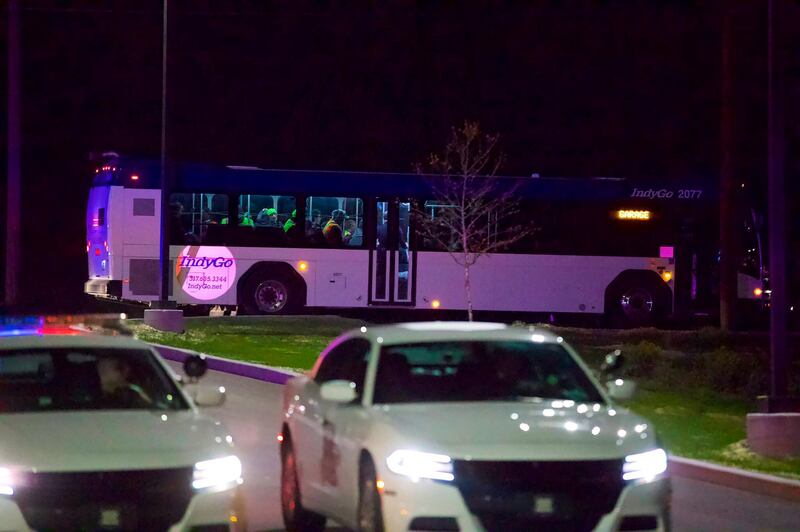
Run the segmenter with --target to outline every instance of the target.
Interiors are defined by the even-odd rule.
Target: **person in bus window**
[[[185,215],[183,209],[183,205],[179,202],[170,203],[170,211],[171,217],[169,225],[169,242],[172,244],[194,244],[198,243],[198,237],[191,232],[187,230],[185,222]]]
[[[312,218],[311,225],[312,229],[317,230],[322,230],[322,217],[321,212],[317,209],[313,209],[312,214]]]
[[[279,227],[277,210],[273,208],[263,208],[258,214],[256,220],[256,224],[260,226]]]
[[[346,216],[346,214],[343,210],[337,209],[331,212],[331,217],[322,230],[323,235],[327,244],[331,247],[340,247],[343,243],[343,237],[344,235],[342,227]]]
[[[349,246],[356,247],[361,246],[363,241],[363,236],[362,229],[358,225],[357,221],[353,218],[348,218],[345,222],[345,230],[344,239]]]
[[[249,212],[244,212],[240,205],[239,210],[238,225],[241,226],[254,227],[255,225],[251,217]],[[228,224],[228,218],[227,216],[222,219],[221,224],[224,225]]]

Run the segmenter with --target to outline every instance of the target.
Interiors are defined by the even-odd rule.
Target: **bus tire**
[[[655,272],[631,270],[622,273],[610,284],[606,291],[606,316],[610,321],[612,326],[627,328],[655,326],[664,320],[671,310],[671,290]]]
[[[241,285],[240,289],[239,304],[245,315],[275,315],[295,313],[304,305],[305,294],[302,285],[290,275],[275,268],[261,268],[250,273]]]

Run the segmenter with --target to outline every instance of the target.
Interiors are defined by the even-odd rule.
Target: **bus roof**
[[[266,169],[249,166],[229,166],[189,163],[177,163],[170,166],[170,189],[174,192],[232,193],[251,194],[290,195],[305,193],[317,195],[390,196],[424,197],[431,194],[430,181],[437,177],[411,173],[311,170]],[[694,179],[690,183],[662,180],[639,180],[632,182],[623,178],[604,177],[582,178],[547,177],[514,177],[502,176],[500,181],[519,184],[518,195],[555,200],[598,200],[603,201],[633,199],[639,201],[708,201],[717,198],[712,181]],[[152,160],[119,157],[97,166],[93,185],[116,185],[131,188],[159,188],[160,164]]]

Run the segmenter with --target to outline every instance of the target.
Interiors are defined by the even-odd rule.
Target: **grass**
[[[359,326],[363,323],[358,320],[326,316],[298,316],[294,317],[239,317],[234,320],[219,318],[194,318],[186,320],[187,331],[183,334],[166,333],[138,323],[131,326],[137,337],[145,341],[198,351],[203,353],[276,367],[303,370],[310,368],[323,348],[336,336],[346,330]]]
[[[713,391],[695,376],[685,375],[684,384],[680,384],[681,374],[673,371],[668,382],[662,382],[658,368],[653,375],[637,377],[640,392],[625,405],[653,422],[666,448],[672,453],[684,457],[710,461],[726,465],[800,479],[800,459],[777,460],[757,456],[746,447],[745,415],[755,410],[754,401],[745,394],[735,395]],[[322,349],[339,333],[364,324],[359,320],[328,316],[299,316],[293,317],[192,318],[187,320],[187,330],[185,334],[163,333],[139,323],[133,325],[134,332],[142,340],[184,348],[233,359],[298,370],[310,369]],[[722,335],[716,330],[685,331],[660,331],[653,329],[626,331],[556,328],[557,332],[565,337],[584,357],[591,366],[598,367],[603,354],[614,348],[634,351],[641,342],[648,342],[665,349],[698,353],[724,346],[735,346],[742,353],[753,353],[763,350],[763,337],[745,334]]]
[[[747,413],[755,411],[753,402],[733,397],[727,397],[702,389],[689,393],[664,390],[650,390],[643,388],[626,406],[653,422],[664,445],[671,453],[683,457],[709,461],[728,466],[763,472],[800,480],[800,459],[772,459],[757,455],[747,448],[745,422]]]

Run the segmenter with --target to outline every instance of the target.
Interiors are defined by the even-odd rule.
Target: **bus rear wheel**
[[[607,296],[608,316],[613,326],[626,328],[654,326],[663,320],[669,312],[669,289],[645,275],[632,275],[619,280],[612,285]]]
[[[260,314],[265,315],[290,313],[297,308],[299,295],[291,282],[281,276],[257,275],[250,278],[244,286],[243,295],[241,305],[246,314]]]

